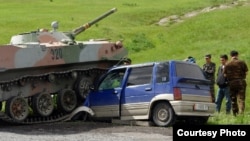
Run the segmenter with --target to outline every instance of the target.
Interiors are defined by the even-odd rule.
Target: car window
[[[131,72],[128,79],[127,86],[136,85],[149,84],[151,82],[153,66],[146,66],[142,67],[132,68]]]
[[[124,76],[125,70],[126,69],[121,69],[123,70],[115,70],[109,73],[103,80],[100,84],[98,90],[112,89],[114,88],[121,87],[122,81]]]
[[[185,63],[178,63],[177,61],[176,66],[176,73],[177,77],[195,78],[198,79],[205,79],[204,75],[201,69],[198,65]]]
[[[169,62],[165,62],[163,63],[159,63],[157,66],[156,81],[158,83],[164,82],[168,82],[169,80]]]

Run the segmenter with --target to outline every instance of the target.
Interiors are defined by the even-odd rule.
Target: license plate
[[[194,110],[201,111],[206,111],[210,108],[206,105],[204,104],[195,104],[194,106]]]

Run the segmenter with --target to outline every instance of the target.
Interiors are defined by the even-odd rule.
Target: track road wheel
[[[59,109],[64,111],[65,112],[70,112],[74,110],[76,108],[77,104],[77,97],[74,91],[70,89],[63,89],[65,90],[61,90],[58,95],[57,101],[58,107]]]
[[[24,98],[22,97],[16,96],[18,97],[12,97],[11,99],[7,100],[6,105],[6,113],[13,119],[18,121],[22,121],[26,119],[29,113],[29,108],[28,104]]]
[[[78,95],[83,99],[85,99],[87,96],[90,90],[89,87],[91,84],[91,82],[89,78],[86,78],[84,77],[82,78],[78,80],[77,80],[76,84],[75,89]]]
[[[154,108],[153,109],[153,113],[152,117],[153,121],[157,126],[168,127],[173,125],[175,121],[176,118],[173,110],[171,106],[166,102],[161,102],[157,104],[156,104]]]
[[[42,93],[35,95],[32,99],[32,106],[34,113],[38,114],[45,117],[45,116],[49,116],[53,111],[54,109],[53,100],[50,94],[46,93]]]

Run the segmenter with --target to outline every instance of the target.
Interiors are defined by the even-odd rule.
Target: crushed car
[[[206,79],[201,69],[197,64],[183,61],[173,60],[168,61],[143,63],[141,64],[125,65],[112,68],[105,74],[101,78],[98,82],[95,87],[93,87],[82,106],[76,109],[75,114],[80,113],[87,113],[88,117],[95,119],[108,119],[131,120],[144,120],[151,121],[157,126],[169,127],[176,123],[177,120],[184,120],[188,121],[193,120],[200,123],[205,124],[215,111],[215,103],[213,103],[209,89],[210,81]]]

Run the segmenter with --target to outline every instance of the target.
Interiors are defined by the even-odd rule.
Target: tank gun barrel
[[[94,24],[98,22],[104,18],[108,16],[117,11],[117,10],[116,8],[112,8],[112,9],[103,14],[95,19],[77,28],[73,30],[72,34],[74,38],[76,36],[87,29],[88,28],[92,26]]]

